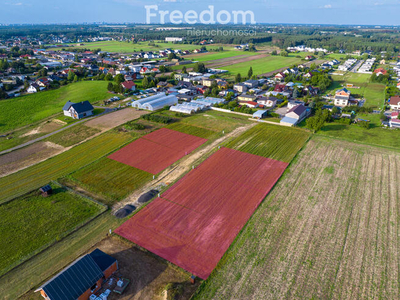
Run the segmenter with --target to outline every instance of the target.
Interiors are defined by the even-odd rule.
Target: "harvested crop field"
[[[398,232],[400,217],[399,209],[400,189],[400,156],[399,152],[385,149],[359,145],[339,140],[318,137],[312,139],[298,156],[273,190],[262,203],[207,281],[202,285],[194,299],[396,299],[400,298],[399,265],[400,238]]]
[[[161,196],[147,206],[116,230],[118,234],[162,257],[203,279],[207,278],[246,222],[285,170],[287,163],[282,162],[226,148],[222,148],[210,157],[197,168],[191,171]]]
[[[141,111],[131,108],[128,108],[100,116],[89,121],[85,123],[86,126],[98,129],[105,131],[113,128],[138,118],[143,115],[149,113],[146,111]]]
[[[162,128],[144,136],[144,137],[138,139],[116,152],[107,157],[109,158],[150,173],[157,174],[181,158],[193,151],[208,140],[191,135],[168,129]]]
[[[208,139],[215,134],[216,134],[216,132],[212,130],[197,126],[190,125],[180,122],[169,124],[166,128],[181,132],[203,138]]]
[[[0,177],[2,177],[15,172],[22,169],[40,162],[48,158],[56,155],[64,151],[66,149],[59,145],[49,142],[38,142],[26,147],[4,154],[0,156]]]
[[[306,131],[301,129],[285,127],[267,124],[259,124],[228,143],[224,146],[227,147],[248,153],[283,161],[289,163],[300,149],[301,149],[309,137],[309,133]]]

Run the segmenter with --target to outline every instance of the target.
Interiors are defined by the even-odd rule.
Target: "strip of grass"
[[[91,192],[101,196],[105,200],[105,204],[111,205],[123,199],[135,190],[142,186],[145,183],[151,180],[153,175],[144,171],[132,167],[105,157],[67,176],[68,179]]]
[[[167,126],[166,128],[188,134],[207,139],[216,134],[216,131],[215,131],[200,127],[186,124],[180,122],[178,123],[174,123]]]
[[[132,134],[112,131],[103,134],[89,141],[75,147],[48,160],[5,177],[0,178],[0,203],[4,202],[13,198],[24,194],[45,184],[51,180],[59,178],[95,161],[105,155],[119,148],[133,139]]]
[[[289,57],[275,56],[270,56],[263,58],[241,63],[233,64],[229,66],[222,67],[223,69],[228,71],[234,74],[241,73],[243,76],[246,75],[250,67],[254,68],[253,69],[253,73],[256,75],[267,73],[285,67],[289,67],[295,64],[299,64],[301,62],[301,58],[297,58],[296,55],[290,55]]]
[[[34,191],[26,195],[4,204],[0,205],[0,238],[2,242],[0,249],[0,276],[4,274],[9,269],[25,260],[50,244],[59,240],[75,228],[87,222],[87,220],[98,214],[101,210],[100,206],[57,185],[52,184],[54,194],[46,198],[40,196],[38,192]]]
[[[93,103],[108,98],[109,94],[106,88],[107,82],[103,81],[84,81],[67,85],[55,90],[41,92],[30,95],[0,101],[0,133],[7,132],[15,129],[44,119],[52,115],[62,112],[62,108],[67,101],[78,102],[87,100]]]
[[[79,125],[74,126],[56,134],[46,139],[46,141],[49,141],[58,144],[62,146],[67,147],[74,145],[102,131],[100,129],[88,127],[82,124],[77,124]]]
[[[234,149],[248,153],[266,157],[277,160],[283,161],[289,163],[306,142],[310,135],[309,133],[301,129],[284,127],[266,124],[258,124],[238,137],[227,143],[225,147]]]

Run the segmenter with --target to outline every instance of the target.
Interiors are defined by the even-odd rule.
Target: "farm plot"
[[[400,218],[398,206],[400,190],[398,169],[400,165],[400,156],[399,152],[325,138],[316,137],[312,139],[298,156],[273,190],[262,203],[215,270],[193,299],[399,299],[399,254],[400,247],[398,231]]]
[[[100,196],[104,199],[105,204],[111,205],[125,197],[148,181],[151,180],[153,175],[147,172],[135,168],[108,158],[103,158],[67,176],[68,180],[72,181],[73,184],[77,184],[90,192]]]
[[[119,110],[115,112],[104,115],[91,120],[85,123],[86,126],[102,130],[108,130],[121,125],[127,122],[137,119],[141,116],[148,113],[147,111],[141,111],[131,108],[127,108],[125,109]]]
[[[162,195],[143,209],[136,215],[116,230],[118,234],[124,237],[202,278],[207,278],[241,229],[287,167],[286,163],[226,148],[222,148],[210,157],[196,169],[190,172]]]
[[[264,124],[259,124],[244,133],[240,136],[226,144],[225,147],[230,148],[249,153],[287,162],[289,163],[304,144],[309,137],[309,133],[303,130],[294,128],[280,127],[274,125]]]
[[[106,132],[105,133],[45,161],[10,175],[0,178],[0,203],[4,202],[13,198],[24,194],[47,183],[51,180],[55,180],[89,164],[117,149],[133,139],[129,133]]]
[[[187,154],[191,152],[207,141],[208,140],[191,135],[168,129],[162,128],[151,133],[135,141],[109,156],[109,158],[150,173],[157,174]]]
[[[45,247],[53,242],[60,239],[76,227],[86,222],[91,218],[100,213],[101,207],[93,202],[67,191],[57,185],[53,185],[54,194],[46,198],[42,197],[35,191],[4,204],[0,205],[0,226],[2,229],[0,233],[1,242],[0,251],[0,275],[4,274],[8,269],[25,260]]]
[[[192,135],[203,138],[208,139],[214,135],[216,134],[216,132],[212,130],[197,126],[189,125],[184,123],[178,122],[169,125],[165,127],[165,128],[173,130]]]

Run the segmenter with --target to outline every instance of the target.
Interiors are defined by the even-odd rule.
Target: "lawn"
[[[108,82],[102,81],[84,81],[67,85],[55,90],[46,91],[6,100],[0,101],[0,133],[3,133],[27,125],[40,121],[58,113],[62,113],[62,108],[67,101],[78,102],[87,100],[93,103],[110,97],[106,87]]]
[[[45,139],[45,141],[49,141],[65,147],[68,147],[76,144],[88,138],[89,138],[98,133],[102,131],[100,129],[85,126],[84,124],[78,124],[76,125]]]
[[[45,161],[0,179],[0,203],[4,202],[13,198],[24,194],[45,184],[51,180],[57,179],[89,164],[119,148],[133,139],[132,135],[128,133],[119,133],[112,131],[103,134]]]
[[[240,73],[244,76],[247,76],[247,73],[250,67],[253,67],[253,75],[258,75],[270,72],[277,70],[281,68],[288,67],[292,66],[292,65],[301,63],[301,59],[296,57],[297,56],[292,54],[288,57],[276,56],[269,56],[264,58],[258,59],[252,61],[234,64],[228,66],[224,66],[223,69],[227,70],[231,73],[235,74]]]
[[[111,205],[123,199],[147,182],[152,179],[153,175],[144,171],[132,167],[105,157],[67,176],[67,180],[82,187],[90,192],[100,196],[105,204]]]
[[[225,147],[234,149],[248,153],[286,162],[289,163],[300,149],[301,149],[309,137],[309,133],[301,129],[295,128],[281,127],[281,126],[266,124],[258,124],[238,137],[227,143]]]
[[[400,248],[398,233],[400,214],[398,207],[400,185],[397,167],[400,163],[400,154],[394,151],[325,138],[314,137],[297,156],[275,187],[259,207],[220,262],[210,277],[201,285],[193,299],[381,299],[399,299],[400,284],[398,278],[399,254]]]
[[[363,128],[356,124],[347,125],[336,122],[330,123],[326,123],[325,125],[317,134],[336,138],[343,139],[360,143],[373,145],[380,146],[400,148],[399,131],[387,128],[380,127],[380,119],[378,114],[358,114],[357,117],[371,121],[370,129]]]
[[[346,88],[354,95],[358,98],[366,98],[365,106],[375,106],[380,108],[383,106],[385,98],[385,85],[378,83],[371,83],[370,80],[371,75],[367,74],[353,73],[349,72],[342,76],[333,75],[332,78],[334,81],[331,85],[326,92],[326,94],[334,94],[335,91],[341,88],[348,83],[353,84],[360,88]]]
[[[75,228],[85,223],[91,218],[100,213],[101,207],[97,204],[66,190],[58,185],[52,184],[54,194],[49,197],[44,198],[35,191],[6,203],[0,205],[0,226],[2,229],[0,233],[1,242],[0,253],[0,276],[13,267],[57,241],[61,239]]]
[[[154,41],[133,43],[114,41],[102,41],[100,42],[92,42],[86,43],[82,46],[75,46],[78,44],[65,44],[61,47],[53,48],[48,49],[51,50],[60,50],[63,48],[69,49],[76,48],[83,48],[92,50],[100,48],[102,51],[124,53],[129,53],[143,51],[154,51],[163,50],[167,48],[186,50],[193,50],[202,47],[198,45],[184,44],[178,44],[162,42],[152,42]],[[157,46],[149,46],[149,43],[153,43]],[[67,47],[67,45],[71,45],[73,47]],[[212,45],[212,47],[217,47],[217,45]]]

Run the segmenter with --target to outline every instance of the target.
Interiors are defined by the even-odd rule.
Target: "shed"
[[[42,196],[45,197],[46,197],[52,194],[53,190],[51,186],[50,185],[46,185],[42,187],[38,190],[40,191]]]
[[[257,119],[261,119],[267,116],[268,114],[268,110],[257,110],[253,115],[252,117]]]

